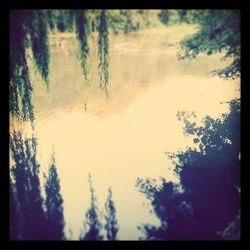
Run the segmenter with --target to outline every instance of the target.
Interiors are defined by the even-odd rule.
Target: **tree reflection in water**
[[[150,225],[144,225],[140,228],[145,234],[145,239],[166,240],[203,240],[236,239],[240,239],[240,161],[239,157],[240,149],[240,105],[238,100],[234,100],[230,102],[230,113],[223,115],[222,119],[213,119],[207,116],[203,121],[203,126],[197,126],[189,121],[190,115],[186,113],[179,114],[179,118],[183,120],[185,124],[185,132],[193,136],[196,143],[200,143],[200,151],[194,150],[190,148],[185,152],[181,152],[174,154],[168,156],[174,160],[179,160],[175,164],[175,171],[179,176],[180,180],[180,184],[175,184],[162,178],[161,186],[157,186],[155,180],[148,179],[146,180],[137,179],[137,186],[151,201],[155,215],[161,220],[161,226],[157,227]]]

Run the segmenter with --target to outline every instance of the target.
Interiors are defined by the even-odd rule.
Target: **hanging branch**
[[[49,51],[46,19],[43,11],[25,10],[16,10],[10,12],[10,88],[9,86],[10,93],[9,100],[10,114],[18,119],[29,120],[33,123],[34,119],[34,115],[32,101],[32,87],[30,79],[29,70],[25,52],[25,49],[31,46],[36,66],[38,71],[41,75],[48,88],[49,62]]]
[[[32,46],[32,50],[36,66],[38,71],[41,75],[48,88],[49,84],[49,63],[50,59],[49,57],[48,34],[48,29],[46,21],[46,17],[42,11],[33,11],[31,12],[32,24],[31,31],[30,33]]]
[[[108,68],[109,66],[109,50],[108,27],[106,10],[102,10],[100,16],[99,32],[98,43],[98,44],[99,66],[98,64],[100,79],[100,83],[99,87],[102,88],[106,89],[108,84],[109,76]]]
[[[10,16],[10,65],[9,69],[10,73],[10,84],[9,88],[10,92],[9,99],[10,114],[15,117],[19,120],[21,119],[25,120],[30,119],[33,123],[34,117],[32,101],[32,88],[29,76],[29,72],[28,65],[26,60],[25,51],[25,45],[27,44],[26,37],[26,31],[24,27],[26,13],[22,11],[11,11]]]
[[[90,33],[90,31],[89,22],[86,14],[86,10],[78,10],[76,14],[76,31],[77,37],[79,41],[80,49],[80,56],[79,54],[81,65],[85,79],[88,80],[88,73],[89,75],[88,68],[88,64],[87,62],[89,54],[88,37]]]

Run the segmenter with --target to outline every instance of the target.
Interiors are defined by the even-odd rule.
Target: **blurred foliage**
[[[126,34],[132,31],[136,31],[139,30],[140,24],[139,22],[135,22],[133,19],[133,16],[131,11],[121,10],[120,13],[121,16],[124,17],[124,33]]]
[[[54,10],[48,9],[50,10],[44,10],[44,11],[46,14],[46,19],[50,29],[53,32],[73,32],[74,30],[75,12],[76,14],[77,10],[64,10],[62,9],[58,10]]]
[[[172,160],[175,167],[175,171],[180,179],[180,184],[174,184],[163,179],[160,186],[157,186],[154,180],[148,179],[146,180],[138,179],[137,186],[151,201],[155,213],[161,222],[161,226],[157,227],[150,225],[145,225],[140,229],[144,232],[147,239],[190,240],[214,240],[235,238],[239,239],[240,231],[239,221],[240,201],[240,161],[239,157],[240,149],[240,104],[238,100],[234,100],[230,102],[230,113],[224,114],[222,118],[215,120],[207,116],[203,122],[203,126],[198,126],[194,123],[189,122],[190,116],[194,116],[181,111],[177,116],[185,122],[185,133],[192,135],[196,143],[199,143],[199,150],[189,148],[186,152],[170,153],[168,155]]]
[[[130,32],[138,31],[141,29],[150,27],[152,21],[152,17],[150,14],[150,10],[106,10],[106,11],[108,18],[108,25],[115,35],[120,34],[122,34],[120,33],[126,34]]]
[[[188,15],[191,13],[193,13],[188,10],[184,9],[181,9],[177,10],[178,17],[178,20],[181,24],[182,22],[191,23],[192,21],[192,16]]]
[[[158,15],[159,18],[162,23],[166,25],[169,24],[170,20],[171,13],[170,10],[168,10],[164,9],[163,11],[162,9]]]
[[[183,22],[198,24],[199,29],[195,34],[187,37],[181,42],[182,51],[179,55],[180,59],[190,58],[195,58],[199,53],[204,52],[208,55],[214,54],[218,52],[226,52],[222,59],[233,58],[233,62],[227,67],[223,69],[214,71],[213,73],[217,74],[221,77],[226,78],[236,78],[240,76],[240,72],[241,68],[240,63],[240,10],[194,10],[189,12],[189,18],[187,18],[188,14],[186,12]]]

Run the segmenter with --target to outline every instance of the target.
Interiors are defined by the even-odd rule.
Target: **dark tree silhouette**
[[[111,186],[108,190],[108,196],[107,200],[105,204],[106,215],[105,216],[106,222],[105,227],[107,234],[107,239],[110,240],[117,240],[118,226],[116,215],[116,211],[113,200],[112,199],[112,193]]]
[[[232,231],[234,235],[230,237],[239,239],[240,232],[239,221],[239,215],[236,217],[240,210],[240,161],[239,157],[240,149],[240,103],[236,100],[230,101],[230,113],[223,115],[222,119],[213,119],[207,116],[204,120],[204,126],[197,126],[189,121],[187,116],[183,118],[186,125],[185,129],[186,133],[193,135],[196,143],[200,142],[200,151],[189,149],[185,152],[180,152],[169,156],[176,161],[175,171],[179,175],[181,184],[177,186],[164,180],[161,187],[157,187],[153,181],[147,180],[146,184],[141,179],[138,183],[140,190],[145,193],[151,199],[155,214],[158,216],[162,223],[161,227],[157,228],[146,224],[143,228],[147,238],[152,239],[182,239],[213,240],[230,238],[227,233]],[[230,223],[236,225],[230,227]],[[228,227],[232,229],[224,230]],[[223,237],[226,233],[228,237]]]
[[[47,228],[46,235],[48,240],[62,240],[64,236],[64,224],[63,205],[63,201],[62,197],[60,193],[60,186],[59,179],[57,174],[54,151],[51,157],[51,161],[49,170],[49,174],[46,181],[45,187],[46,195],[45,204],[46,208],[47,224]]]
[[[99,214],[98,207],[97,207],[95,194],[92,182],[91,175],[89,175],[89,182],[91,197],[91,203],[90,207],[86,213],[85,218],[86,216],[86,222],[85,220],[84,225],[86,232],[86,233],[81,236],[80,239],[81,240],[91,241],[102,240],[103,238],[101,235],[101,230],[102,226],[99,220]]]
[[[43,200],[41,196],[40,189],[39,172],[40,166],[36,158],[36,151],[37,141],[33,136],[32,139],[23,138],[21,131],[15,132],[10,137],[10,145],[11,153],[15,163],[11,170],[13,178],[14,188],[12,186],[11,190],[14,191],[14,196],[15,205],[18,209],[19,225],[12,225],[12,230],[12,232],[17,232],[13,228],[17,228],[20,227],[20,230],[17,235],[13,235],[12,234],[13,238],[18,238],[24,240],[43,240],[46,230],[46,219],[45,214],[43,208]],[[10,206],[12,210],[10,214],[16,213],[13,210],[13,206]],[[15,220],[15,217],[12,218]]]

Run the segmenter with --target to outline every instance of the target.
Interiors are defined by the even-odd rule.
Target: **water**
[[[33,101],[35,106],[39,154],[38,158],[42,164],[42,169],[46,172],[51,152],[54,147],[64,203],[64,209],[66,224],[65,232],[68,236],[69,225],[73,232],[72,239],[78,239],[85,212],[89,205],[90,194],[87,179],[88,173],[92,174],[94,186],[98,201],[99,208],[103,209],[108,187],[112,187],[114,200],[117,210],[118,221],[120,226],[119,239],[134,240],[143,235],[137,228],[141,223],[149,223],[159,225],[159,220],[149,213],[149,205],[143,194],[139,193],[135,187],[136,177],[149,177],[156,178],[163,176],[169,180],[178,181],[171,170],[171,164],[164,152],[171,151],[183,150],[188,146],[194,146],[191,138],[183,136],[183,124],[175,118],[178,110],[195,111],[199,123],[204,115],[215,117],[228,110],[228,105],[219,102],[226,102],[235,97],[239,97],[239,80],[227,81],[208,75],[212,70],[223,67],[229,63],[220,61],[221,54],[209,57],[202,55],[192,61],[178,61],[176,55],[178,48],[176,44],[184,35],[194,32],[193,26],[176,26],[170,28],[146,30],[126,35],[111,36],[110,41],[110,81],[108,89],[109,99],[98,87],[97,48],[92,44],[98,40],[95,34],[91,43],[90,72],[90,82],[84,81],[77,55],[77,42],[72,34],[50,36],[51,57],[50,74],[50,91],[47,92],[38,74],[31,70],[31,78],[34,85]],[[30,127],[26,126],[27,134]]]

